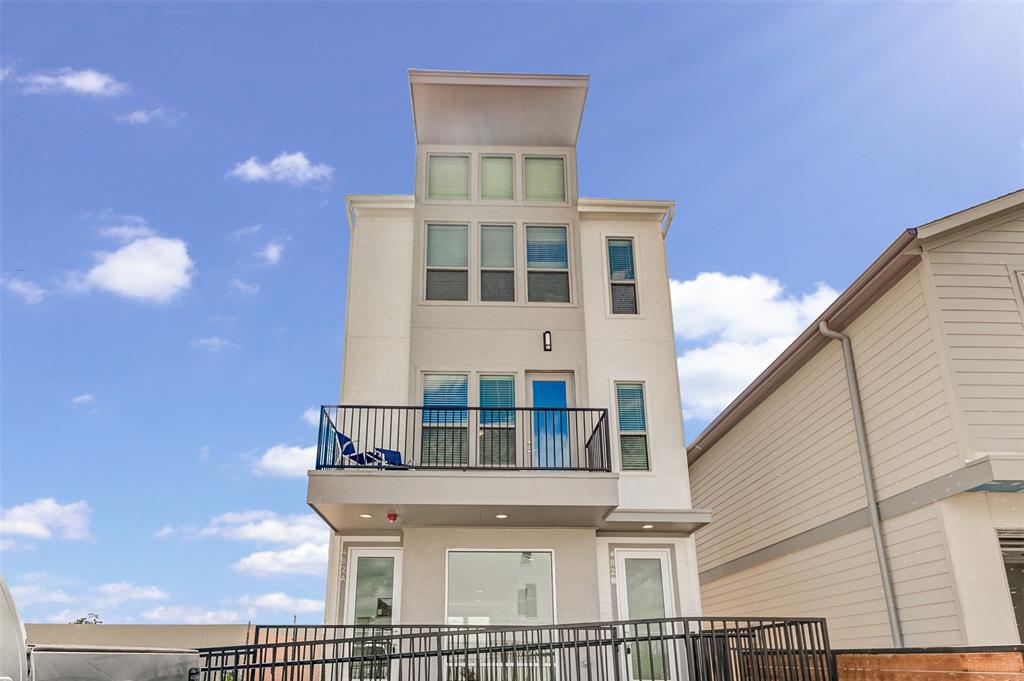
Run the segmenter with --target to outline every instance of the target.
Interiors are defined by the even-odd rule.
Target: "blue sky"
[[[135,4],[6,2],[0,8],[2,23],[2,399],[2,569],[27,621],[66,621],[92,610],[106,621],[318,621],[323,591],[325,530],[306,505],[301,465],[316,437],[303,412],[337,397],[342,347],[346,241],[342,194],[411,192],[413,145],[407,68],[590,73],[592,80],[578,149],[581,195],[675,199],[679,205],[668,243],[689,439],[902,230],[1024,185],[1024,6],[1017,4],[836,3],[602,4]]]

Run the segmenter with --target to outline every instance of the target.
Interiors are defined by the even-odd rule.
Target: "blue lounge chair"
[[[340,432],[336,432],[337,446],[336,465],[362,467],[403,467],[401,452],[396,450],[376,448],[372,451],[364,452],[358,452],[352,439]]]

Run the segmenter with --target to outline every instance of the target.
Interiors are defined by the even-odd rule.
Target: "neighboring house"
[[[325,619],[327,623],[542,624],[700,614],[693,532],[710,518],[690,508],[664,239],[672,217],[674,202],[578,198],[576,148],[588,77],[410,71],[416,142],[414,195],[347,196],[350,245],[341,403],[322,411],[317,469],[308,474],[308,502],[331,528]],[[338,314],[326,297],[323,314]]]
[[[832,644],[837,647],[891,646],[898,642],[887,608],[885,573],[890,576],[895,626],[906,646],[1017,643],[1024,632],[1024,365],[1024,191],[1018,191],[905,232],[688,447],[694,503],[713,512],[716,520],[696,534],[703,605],[706,612],[827,616]],[[850,384],[841,340],[823,335],[829,329],[849,336],[859,400]],[[880,515],[881,562],[876,549],[872,510]],[[862,409],[863,437],[858,439],[857,405]],[[868,459],[869,476],[862,475],[862,455]]]

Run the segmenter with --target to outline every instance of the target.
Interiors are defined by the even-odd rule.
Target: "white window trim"
[[[576,307],[576,293],[573,273],[574,271],[573,226],[569,223],[530,221],[523,223],[521,248],[523,255],[523,305],[531,307]],[[544,268],[533,268],[532,271],[545,272],[560,272],[564,271],[568,273],[569,295],[569,302],[533,302],[529,300],[529,291],[528,276],[531,271],[528,261],[528,227],[563,227],[566,231],[567,263],[568,267],[564,269]]]
[[[606,304],[605,309],[606,317],[619,320],[640,319],[646,318],[641,292],[640,277],[641,267],[637,244],[637,239],[635,235],[623,235],[611,233],[603,233],[603,258],[605,277],[607,284],[605,292]],[[609,250],[609,244],[610,240],[628,240],[632,243],[634,277],[633,281],[612,281],[611,276]],[[612,285],[618,283],[633,283],[637,309],[636,314],[614,313],[612,307]]]
[[[527,205],[536,206],[567,206],[572,205],[573,195],[570,189],[569,174],[570,176],[569,159],[566,154],[526,153],[520,154],[521,159],[521,171],[522,203]],[[526,160],[529,158],[550,159],[557,158],[563,160],[563,183],[565,198],[563,202],[553,201],[541,201],[529,199],[526,194]]]
[[[423,175],[423,199],[425,203],[434,204],[455,204],[460,205],[473,203],[477,184],[474,180],[474,173],[476,164],[475,160],[476,154],[466,151],[431,151],[425,153],[424,160],[425,165]],[[435,156],[440,157],[464,157],[468,159],[469,164],[467,180],[468,184],[466,199],[440,198],[431,198],[429,191],[430,159]]]
[[[611,404],[615,405],[610,411],[611,428],[614,433],[614,449],[616,454],[613,467],[621,475],[636,477],[648,477],[656,475],[656,468],[652,454],[651,437],[651,415],[649,407],[648,390],[648,384],[646,380],[621,378],[623,379],[613,379],[611,383]],[[648,468],[644,470],[631,470],[622,468],[621,436],[623,435],[619,426],[619,414],[617,386],[621,384],[638,384],[642,386],[644,410],[646,427],[643,432],[635,431],[627,431],[625,435],[645,435],[647,442],[647,452]]]
[[[354,624],[354,601],[356,585],[356,562],[359,557],[394,557],[394,567],[392,602],[392,625],[401,623],[402,575],[402,564],[403,548],[367,547],[350,547],[346,556],[345,589],[344,609],[343,616],[344,624]]]
[[[473,223],[460,221],[429,220],[423,223],[422,234],[422,273],[421,282],[422,290],[420,298],[422,303],[437,305],[463,305],[478,302],[474,296],[474,292],[479,290],[478,284],[475,289],[472,274],[477,260],[474,256],[474,247],[478,245],[474,236]],[[465,268],[451,267],[432,267],[428,265],[428,251],[429,229],[431,225],[450,225],[465,226],[467,231],[467,264]],[[433,300],[427,298],[427,274],[428,270],[453,271],[461,271],[464,269],[467,274],[467,300]]]
[[[522,155],[510,152],[481,152],[477,154],[477,191],[476,195],[481,203],[492,205],[512,205],[518,203],[519,192],[517,167],[522,165]],[[512,180],[513,184],[512,190],[513,196],[509,199],[498,199],[484,198],[482,195],[483,179],[482,175],[483,159],[492,157],[507,158],[512,158],[513,168]]]
[[[474,547],[470,548],[446,548],[444,574],[444,624],[448,624],[449,612],[449,595],[448,591],[449,577],[450,553],[457,552],[500,553],[518,553],[529,552],[536,553],[545,552],[551,555],[552,608],[552,625],[558,624],[557,585],[557,556],[554,548],[493,548]]]

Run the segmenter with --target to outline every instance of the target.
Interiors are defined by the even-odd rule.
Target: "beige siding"
[[[973,449],[976,453],[1024,451],[1024,323],[1018,272],[1024,269],[1024,215],[1019,213],[971,230],[954,240],[941,240],[925,247],[925,252],[963,418],[964,427]]]
[[[691,467],[691,481],[695,507],[712,509],[714,522],[696,535],[702,572],[866,506],[857,447],[840,344],[834,341],[819,352]],[[960,463],[952,410],[940,367],[940,354],[930,321],[919,268],[908,273],[846,329],[852,339],[879,498],[891,496],[956,469]]]
[[[891,645],[884,600],[870,529],[862,528],[803,550],[797,551],[702,585],[703,610],[710,616],[749,615],[802,617],[823,616],[827,618],[831,641],[834,647],[874,647]],[[884,531],[906,645],[955,645],[963,642],[953,581],[944,551],[941,529],[933,505],[883,523]]]

